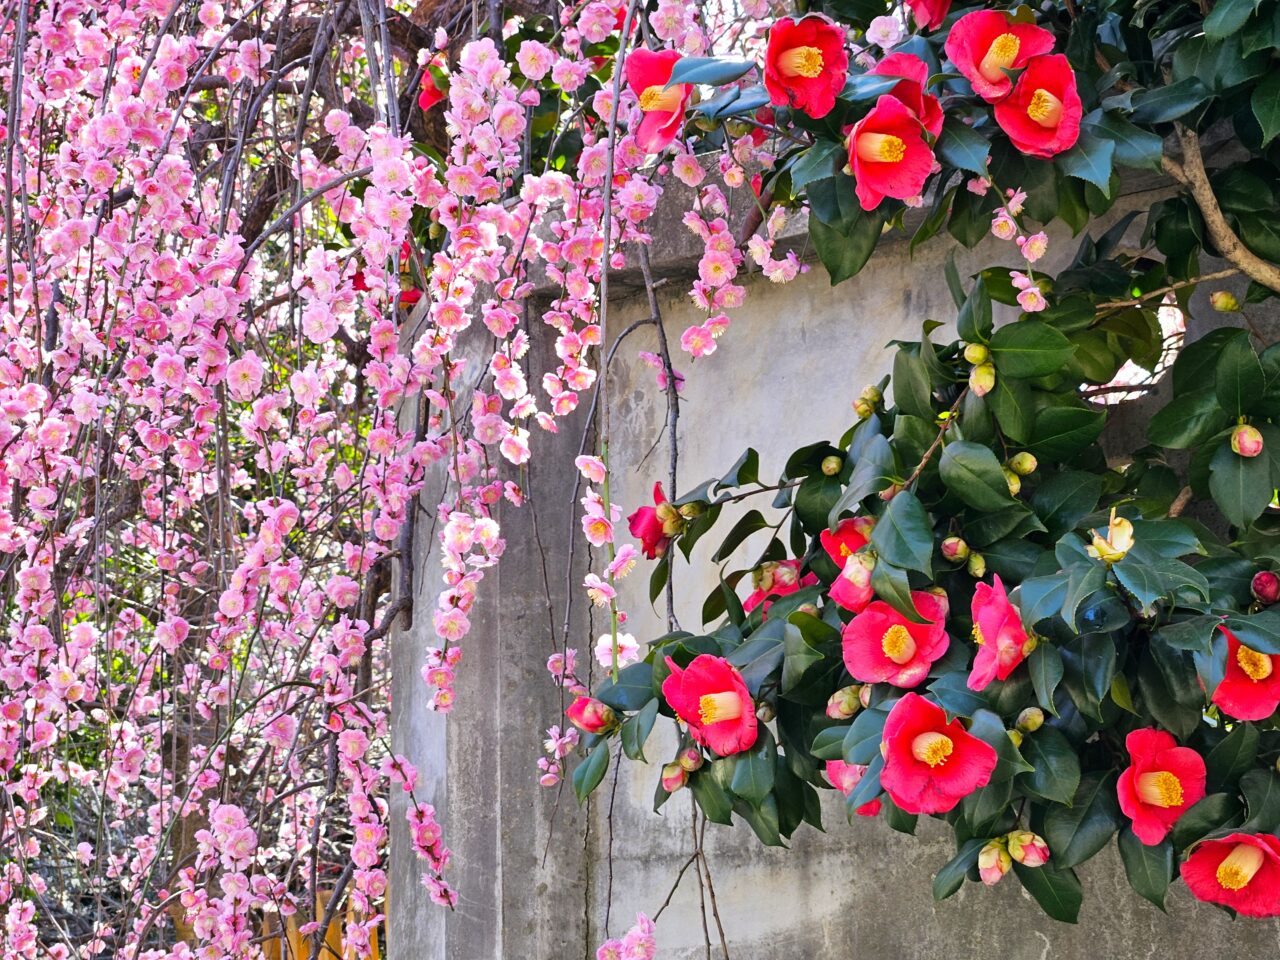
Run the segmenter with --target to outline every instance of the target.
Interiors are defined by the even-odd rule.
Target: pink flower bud
[[[674,762],[663,766],[661,773],[661,780],[662,788],[668,793],[674,793],[686,785],[688,777],[688,773],[680,763]]]
[[[1253,576],[1251,583],[1251,591],[1253,596],[1259,603],[1272,604],[1280,600],[1280,577],[1270,571],[1260,571]]]
[[[681,751],[677,758],[676,762],[687,772],[695,772],[703,766],[704,762],[704,758],[700,750],[695,747],[690,747]]]
[[[1258,456],[1263,451],[1263,438],[1259,430],[1251,425],[1241,424],[1236,427],[1231,436],[1231,449],[1237,454],[1246,458],[1252,458]]]
[[[612,708],[600,701],[586,696],[576,698],[566,711],[567,718],[583,732],[591,734],[601,734],[609,732],[617,723],[617,717]]]
[[[1228,291],[1221,290],[1215,291],[1210,295],[1210,302],[1213,309],[1218,312],[1238,312],[1241,308],[1238,300],[1233,294]]]
[[[1011,856],[1002,839],[989,841],[981,850],[978,859],[979,876],[985,885],[994,885],[1008,872],[1012,865]]]
[[[851,685],[842,688],[833,693],[827,703],[826,714],[830,719],[842,720],[851,718],[858,710],[860,706],[861,685]]]
[[[945,539],[941,545],[941,552],[948,561],[956,563],[966,560],[970,554],[970,549],[965,541],[958,537],[953,536]]]
[[[1046,842],[1043,838],[1029,831],[1016,831],[1009,834],[1006,838],[1009,856],[1014,860],[1027,867],[1038,867],[1043,865],[1050,859],[1050,852]]]
[[[988,361],[975,365],[971,370],[969,380],[969,387],[973,394],[980,397],[984,396],[994,388],[996,380],[996,371],[994,365]]]

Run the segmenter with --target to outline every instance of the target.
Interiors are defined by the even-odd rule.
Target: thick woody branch
[[[1209,236],[1221,257],[1254,281],[1280,293],[1280,266],[1258,257],[1244,245],[1229,224],[1218,203],[1205,168],[1199,140],[1194,130],[1178,125],[1178,136],[1182,153],[1181,163],[1167,156],[1161,158],[1164,171],[1187,189],[1202,214]]]

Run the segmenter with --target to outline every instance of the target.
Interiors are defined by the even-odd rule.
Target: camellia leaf
[[[1083,899],[1082,886],[1074,870],[1057,868],[1048,864],[1033,869],[1015,862],[1012,869],[1025,889],[1031,894],[1048,916],[1061,922],[1076,923]]]
[[[584,802],[589,794],[599,785],[609,767],[609,740],[601,740],[575,768],[572,777],[572,783],[575,794],[580,804]]]
[[[1257,757],[1260,735],[1256,726],[1251,723],[1237,723],[1232,731],[1208,753],[1205,759],[1207,771],[1206,787],[1211,793],[1226,789],[1243,773],[1252,767]]]
[[[1119,834],[1118,847],[1128,880],[1135,891],[1163,911],[1166,892],[1173,878],[1175,869],[1175,857],[1172,843],[1166,838],[1156,845],[1148,846],[1140,841],[1129,826],[1125,826]]]
[[[1176,850],[1183,850],[1208,834],[1238,820],[1241,810],[1240,801],[1233,795],[1222,792],[1207,795],[1182,814],[1174,824],[1169,836]]]
[[[1264,148],[1280,133],[1280,71],[1273,70],[1256,85],[1251,97],[1252,110],[1262,130]]]
[[[872,532],[871,541],[881,559],[900,567],[930,575],[933,549],[933,530],[928,514],[914,493],[904,489],[893,498]]]
[[[1077,144],[1068,151],[1058,156],[1057,163],[1064,174],[1083,180],[1099,189],[1105,196],[1109,196],[1113,157],[1115,152],[1115,141],[1083,132]]]
[[[973,343],[985,343],[990,336],[993,328],[991,299],[985,287],[984,279],[979,277],[961,307],[957,322],[959,335],[963,340]]]
[[[653,698],[639,712],[628,718],[622,725],[620,734],[623,750],[629,759],[645,762],[643,748],[656,720],[659,706],[659,699]]]
[[[756,742],[751,749],[740,754],[731,779],[730,788],[733,793],[754,806],[759,806],[773,788],[775,778],[776,750],[772,736],[765,733],[758,737]]]
[[[1081,780],[1081,772],[1077,752],[1063,734],[1053,727],[1047,725],[1024,736],[1021,753],[1034,769],[1019,778],[1019,783],[1027,790],[1045,799],[1061,804],[1068,804],[1073,801]]]
[[[1204,22],[1204,34],[1211,39],[1224,39],[1240,30],[1253,12],[1257,9],[1261,0],[1217,0]]]
[[[1245,798],[1248,818],[1241,827],[1241,832],[1254,833],[1273,833],[1280,825],[1280,778],[1274,770],[1255,769],[1248,772],[1241,778],[1240,787]]]
[[[1121,817],[1115,790],[1115,773],[1092,773],[1082,778],[1070,807],[1054,806],[1045,814],[1044,825],[1045,837],[1053,853],[1054,862],[1062,867],[1072,867],[1090,858],[1105,846],[1120,825]]]
[[[976,865],[979,853],[987,841],[982,838],[975,838],[966,841],[955,856],[937,872],[933,880],[932,891],[935,900],[940,901],[948,898],[960,889],[970,869]]]
[[[1106,421],[1106,415],[1103,411],[1073,407],[1047,406],[1037,414],[1030,444],[1030,450],[1043,460],[1052,461],[1066,461],[1096,440],[1101,433]]]
[[[1213,498],[1228,521],[1238,528],[1247,528],[1260,516],[1270,502],[1274,494],[1270,465],[1266,457],[1243,457],[1232,451],[1229,441],[1223,440],[1210,461],[1209,489]]]
[[[1261,363],[1246,334],[1242,333],[1231,339],[1222,348],[1215,367],[1215,389],[1220,406],[1231,418],[1247,414],[1262,397],[1265,384]]]
[[[709,57],[683,57],[675,63],[666,87],[681,84],[701,84],[720,86],[736,81],[756,67],[755,61]]]
[[[971,127],[952,118],[948,118],[936,146],[937,155],[944,162],[959,169],[985,176],[987,172],[990,145],[989,141]]]
[[[1158,86],[1137,94],[1132,99],[1133,112],[1129,115],[1133,122],[1139,124],[1167,123],[1184,116],[1209,100],[1213,95],[1198,77],[1188,77],[1174,83]]]
[[[1001,327],[992,337],[990,347],[996,369],[1000,375],[1021,378],[1032,378],[1057,373],[1076,349],[1061,332],[1038,320],[1023,320]]]
[[[995,454],[986,446],[966,441],[955,441],[945,446],[939,461],[939,468],[943,481],[950,491],[971,507],[981,510],[999,510],[1013,503],[1007,482]]]
[[[867,262],[873,252],[882,232],[883,221],[878,214],[868,213],[859,217],[844,231],[829,225],[816,218],[811,218],[809,223],[810,235],[819,256],[828,272],[833,286],[857,274]]]

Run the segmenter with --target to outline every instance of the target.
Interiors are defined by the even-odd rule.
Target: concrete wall
[[[396,748],[447,777],[438,801],[457,857],[450,873],[464,898],[455,915],[399,900],[392,912],[392,958],[576,958],[629,926],[637,911],[656,912],[693,848],[691,799],[677,794],[658,817],[650,811],[658,767],[631,763],[610,771],[587,811],[578,810],[568,790],[560,800],[546,869],[537,860],[550,830],[555,795],[532,786],[539,728],[556,720],[556,698],[542,670],[548,648],[544,590],[524,568],[537,567],[530,529],[536,514],[550,572],[556,629],[563,614],[565,540],[576,509],[569,490],[578,428],[541,440],[534,479],[543,483],[533,511],[507,511],[502,519],[513,552],[482,590],[491,611],[468,640],[457,711],[445,726],[423,712],[417,672],[427,620],[396,642]],[[827,796],[825,835],[801,826],[789,851],[763,848],[746,827],[707,826],[706,847],[719,912],[733,960],[780,957],[988,958],[994,954],[1011,960],[1259,955],[1280,945],[1280,923],[1232,922],[1224,913],[1195,904],[1176,883],[1167,917],[1130,892],[1114,850],[1082,868],[1087,896],[1078,928],[1047,920],[1011,877],[992,891],[968,885],[954,899],[935,905],[930,894],[931,875],[952,856],[946,828],[923,822],[917,839],[894,833],[880,820],[846,823],[840,797]],[[775,477],[787,453],[806,442],[838,438],[852,421],[851,400],[890,370],[892,338],[916,339],[925,319],[952,320],[955,312],[942,273],[953,243],[939,238],[909,256],[905,242],[883,245],[864,274],[833,289],[820,265],[785,287],[752,277],[747,300],[713,357],[677,363],[686,374],[679,430],[681,490],[723,472],[749,444],[761,453],[761,477]],[[617,501],[630,506],[646,503],[654,480],[666,478],[665,399],[635,352],[656,349],[656,331],[645,326],[628,339],[613,367],[612,445]],[[723,955],[707,903],[712,952],[703,943],[703,892],[690,868],[658,923],[659,957],[677,960]],[[655,228],[654,274],[674,277],[659,299],[672,343],[696,317],[683,292],[695,247],[676,223]],[[718,538],[708,536],[688,567],[678,558],[677,615],[683,627],[697,631],[701,601],[716,582],[710,555]],[[647,603],[647,569],[641,567],[621,591],[630,631],[645,640],[665,632],[664,618]],[[611,306],[611,331],[649,314],[643,295],[633,288]],[[400,843],[393,851],[394,889],[411,890],[417,872]],[[646,751],[657,764],[669,759],[676,741],[662,720]],[[990,240],[974,255],[960,252],[960,270],[1015,252]],[[1137,421],[1116,431],[1117,449],[1132,449],[1144,430]],[[1077,241],[1052,234],[1051,261],[1069,260]],[[598,629],[579,623],[573,641],[585,655]],[[752,561],[758,546],[749,540],[728,563],[732,570]],[[1153,195],[1139,191],[1119,206],[1147,206]],[[717,526],[726,532],[735,518],[724,515]],[[437,588],[424,580],[425,604]]]

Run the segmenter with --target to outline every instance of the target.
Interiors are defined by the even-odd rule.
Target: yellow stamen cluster
[[[1220,864],[1216,872],[1216,879],[1225,890],[1242,890],[1253,878],[1261,867],[1264,859],[1262,851],[1251,845],[1242,843],[1237,845]]]
[[[1137,777],[1137,792],[1140,798],[1145,804],[1165,808],[1181,806],[1185,802],[1181,781],[1176,775],[1167,771],[1160,771],[1141,774]]]
[[[886,631],[882,638],[882,651],[890,660],[899,665],[907,663],[911,660],[916,651],[916,645],[907,628],[900,624],[895,624]]]
[[[979,65],[979,73],[988,81],[994,83],[1005,78],[1004,70],[1012,67],[1020,48],[1020,39],[1012,33],[1005,33],[997,37],[992,43]]]
[[[800,46],[783,52],[777,59],[776,64],[779,71],[783,76],[791,77],[798,76],[808,78],[815,78],[821,74],[824,64],[824,59],[820,49],[810,46]]]
[[[682,92],[679,85],[670,88],[654,85],[646,88],[639,97],[639,106],[643,112],[674,112],[679,109]]]
[[[699,711],[702,724],[710,724],[722,721],[738,719],[742,713],[742,705],[740,697],[731,691],[704,695],[699,698]]]
[[[865,133],[858,137],[856,147],[857,156],[865,162],[886,163],[898,163],[905,157],[906,146],[903,140],[896,136],[887,134]]]
[[[1054,128],[1059,124],[1063,110],[1063,104],[1061,100],[1043,88],[1038,88],[1034,92],[1027,109],[1028,116],[1036,123],[1045,128]]]
[[[978,623],[974,622],[971,633],[974,641],[977,645],[982,645],[985,643],[985,639]]]
[[[1237,650],[1236,659],[1237,663],[1243,672],[1253,681],[1260,681],[1268,678],[1273,672],[1273,661],[1271,656],[1242,645]]]
[[[911,749],[912,755],[919,761],[927,764],[931,767],[936,767],[945,763],[952,753],[954,748],[953,741],[944,734],[931,731],[920,734],[914,738]]]

